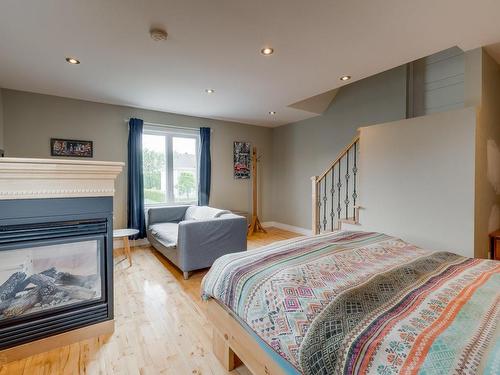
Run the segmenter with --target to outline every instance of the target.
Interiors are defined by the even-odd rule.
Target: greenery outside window
[[[181,129],[168,127],[145,125],[143,133],[143,162],[144,184],[144,198],[146,206],[185,204],[196,204],[198,195],[198,156],[199,134],[197,130]]]

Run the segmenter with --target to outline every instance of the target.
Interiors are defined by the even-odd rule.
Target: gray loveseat
[[[229,211],[203,206],[170,206],[172,207],[149,208],[147,218],[147,237],[151,245],[160,252],[181,270],[185,279],[189,278],[189,271],[210,267],[217,258],[225,254],[247,250],[246,234],[247,230],[247,222],[246,218],[233,214]]]

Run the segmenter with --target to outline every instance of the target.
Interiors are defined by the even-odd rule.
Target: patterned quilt
[[[446,252],[433,252],[416,247],[396,238],[378,233],[356,232],[338,232],[280,242],[254,251],[226,255],[218,259],[204,279],[202,285],[203,297],[216,299],[229,309],[270,347],[300,372],[306,374],[500,374],[500,262],[468,258]]]

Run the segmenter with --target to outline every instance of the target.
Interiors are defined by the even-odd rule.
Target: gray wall
[[[274,221],[305,228],[311,228],[311,176],[320,174],[355,135],[358,127],[402,119],[406,117],[406,67],[402,66],[343,87],[339,92],[326,112],[321,116],[275,128],[273,135],[273,165],[272,216]]]
[[[413,116],[419,116],[464,107],[465,79],[465,54],[459,47],[453,47],[416,61],[411,64],[413,72],[413,109],[412,107]]]
[[[3,104],[2,91],[0,88],[0,150],[3,150],[4,137],[4,133],[3,114]]]
[[[190,127],[207,126],[213,128],[212,141],[212,192],[210,204],[217,207],[247,211],[251,210],[251,184],[249,180],[234,180],[232,174],[232,153],[233,141],[237,140],[250,142],[257,147],[262,156],[260,185],[262,220],[270,220],[271,188],[272,129],[254,126],[140,109],[78,100],[11,90],[2,89],[4,113],[4,132],[6,156],[46,158],[50,157],[49,139],[53,137],[94,140],[95,160],[119,161],[126,162],[128,129],[124,119],[131,117],[137,117],[149,122]],[[115,224],[119,227],[126,226],[126,170],[118,177],[115,201]]]

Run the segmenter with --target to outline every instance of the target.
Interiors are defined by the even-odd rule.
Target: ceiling
[[[6,0],[0,2],[0,87],[36,92],[266,126],[276,126],[318,115],[290,105],[342,86],[339,76],[351,75],[355,81],[455,45],[465,50],[500,41],[500,0],[421,0],[417,1],[389,0],[370,1],[362,0],[245,0],[177,0],[100,0]],[[154,42],[147,33],[152,25],[165,27],[169,34],[167,42]],[[271,46],[276,50],[273,56],[265,57],[258,53],[263,46]],[[65,62],[65,56],[73,56],[81,60],[81,65],[71,65]],[[217,91],[209,95],[204,91],[211,87]],[[276,115],[270,116],[268,111],[277,111]]]

